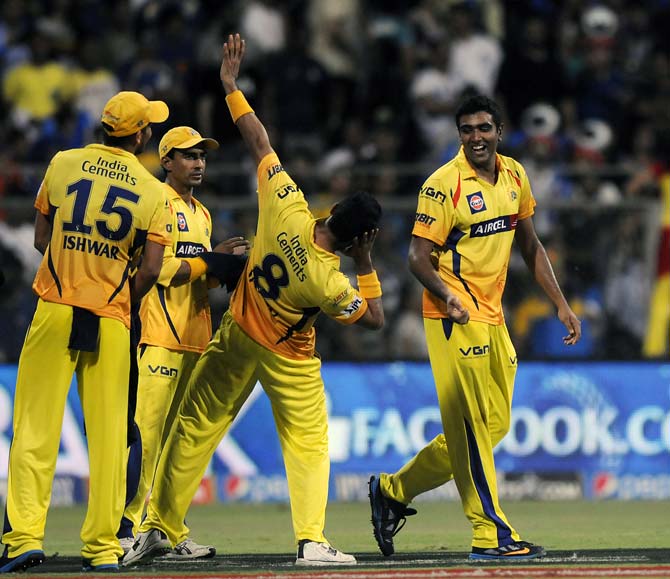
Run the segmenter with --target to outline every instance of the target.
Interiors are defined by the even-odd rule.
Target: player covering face
[[[259,216],[254,244],[244,271],[219,328],[196,365],[176,422],[159,461],[154,487],[138,540],[124,560],[129,565],[155,555],[164,536],[174,545],[189,533],[183,520],[213,451],[259,381],[270,400],[284,459],[297,549],[296,565],[347,565],[356,563],[355,558],[331,547],[324,536],[329,470],[327,409],[319,358],[315,353],[314,321],[321,312],[344,324],[357,324],[372,329],[380,329],[384,321],[381,286],[372,264],[371,251],[377,234],[381,208],[371,195],[361,192],[338,202],[327,219],[314,219],[299,185],[289,176],[269,142],[267,132],[235,83],[244,54],[245,42],[236,34],[224,44],[220,73],[228,107],[257,167]],[[359,289],[354,288],[341,270],[339,252],[353,260]]]

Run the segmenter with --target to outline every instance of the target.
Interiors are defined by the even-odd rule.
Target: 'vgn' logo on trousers
[[[178,373],[178,368],[170,368],[166,366],[159,365],[153,366],[149,364],[148,367],[149,371],[153,374],[157,374],[158,373],[163,376],[176,377]]]
[[[490,345],[486,345],[482,346],[476,346],[465,348],[467,349],[458,348],[462,355],[466,357],[471,356],[476,356],[485,355],[489,353],[490,349]]]

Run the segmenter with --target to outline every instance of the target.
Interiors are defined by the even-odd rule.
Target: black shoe
[[[2,557],[0,557],[0,573],[8,573],[12,572],[23,571],[41,564],[45,561],[45,553],[41,550],[30,550],[16,557],[7,557],[7,547],[5,547],[5,551]]]
[[[508,561],[525,560],[543,557],[546,553],[543,547],[524,541],[518,541],[502,547],[494,548],[488,548],[472,547],[472,551],[469,557],[470,560],[503,560]]]
[[[386,497],[382,493],[380,486],[380,478],[373,475],[369,481],[369,497],[372,515],[371,520],[373,527],[373,533],[379,547],[383,555],[389,556],[394,553],[393,537],[402,529],[406,521],[406,517],[417,513],[416,509],[408,507],[402,503]]]

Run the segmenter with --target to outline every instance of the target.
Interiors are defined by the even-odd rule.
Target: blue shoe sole
[[[43,563],[45,559],[44,551],[40,550],[30,550],[10,560],[1,567],[0,568],[0,573],[7,573],[25,570]]]
[[[82,564],[82,572],[117,572],[119,571],[119,565],[111,563],[109,564],[102,564],[98,565]]]

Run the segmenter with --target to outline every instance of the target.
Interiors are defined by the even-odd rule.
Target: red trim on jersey
[[[508,168],[507,170],[510,174],[516,183],[519,188],[521,188],[521,181],[519,177],[510,169]]]
[[[456,191],[452,198],[452,200],[454,208],[456,207],[461,193],[461,176],[459,171],[458,179],[458,183]]]

